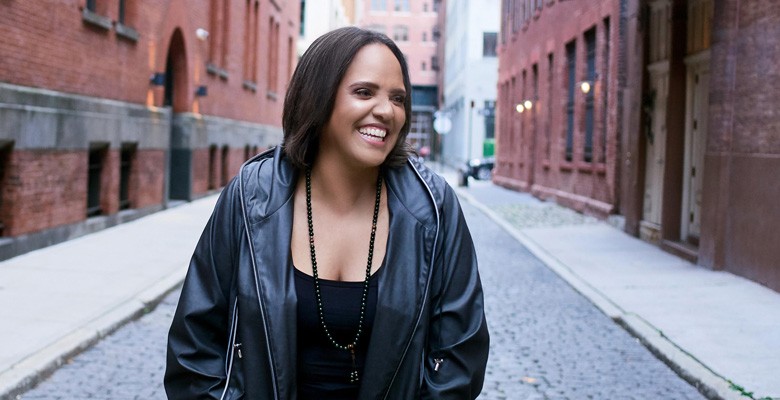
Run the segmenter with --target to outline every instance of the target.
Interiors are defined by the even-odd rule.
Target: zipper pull
[[[234,347],[235,350],[236,348],[238,356],[240,359],[244,357],[242,355],[241,348],[242,344],[240,343],[236,343],[233,345]]]
[[[442,364],[444,360],[445,359],[439,358],[434,358],[435,365],[434,367],[434,371],[437,372],[438,372],[441,363]]]

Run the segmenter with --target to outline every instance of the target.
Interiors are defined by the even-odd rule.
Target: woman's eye
[[[405,101],[405,96],[393,96],[392,99],[395,102],[400,103],[404,103]]]
[[[371,95],[371,94],[370,90],[363,88],[359,89],[358,89],[353,92],[359,96],[366,97],[367,97]]]

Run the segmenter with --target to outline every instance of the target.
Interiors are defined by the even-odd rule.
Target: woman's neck
[[[379,167],[359,169],[352,168],[342,163],[328,162],[319,159],[313,163],[312,172],[312,192],[316,193],[319,202],[326,202],[334,211],[345,212],[352,210],[355,206],[367,201],[372,203],[375,199],[377,178],[380,171]]]

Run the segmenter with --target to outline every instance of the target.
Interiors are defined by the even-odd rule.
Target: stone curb
[[[456,194],[477,208],[505,230],[528,249],[531,253],[610,318],[630,334],[635,337],[658,358],[666,364],[682,378],[710,400],[744,400],[748,398],[733,390],[725,378],[715,373],[664,335],[662,331],[652,325],[638,315],[626,311],[560,261],[555,256],[542,248],[528,236],[513,226],[462,188],[453,185]]]
[[[21,394],[27,391],[48,377],[71,358],[88,349],[105,337],[109,335],[128,323],[136,320],[158,305],[165,297],[182,283],[186,272],[186,268],[180,268],[133,296],[129,298],[65,336],[29,356],[0,375],[0,400],[10,400],[19,399]]]

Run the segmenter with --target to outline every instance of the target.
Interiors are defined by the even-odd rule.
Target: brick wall
[[[155,205],[162,203],[164,194],[164,176],[159,172],[164,169],[165,161],[165,150],[137,150],[131,172],[129,200],[131,208],[142,208]]]
[[[6,227],[4,234],[8,236],[17,236],[37,231],[44,228],[77,222],[85,218],[87,197],[87,154],[83,151],[33,151],[17,150],[11,153],[7,166],[3,189],[2,219]]]
[[[540,197],[557,199],[560,203],[584,212],[605,216],[616,209],[617,190],[617,91],[619,0],[599,0],[586,2],[545,1],[541,9],[532,11],[527,19],[521,17],[517,23],[502,13],[503,28],[506,32],[505,41],[499,35],[499,71],[497,113],[497,164],[494,181],[507,187],[529,191]],[[584,153],[585,133],[585,96],[576,85],[575,92],[572,157],[566,160],[568,77],[566,44],[576,40],[576,82],[587,80],[585,33],[595,27],[596,69],[598,76],[593,86],[594,121],[592,161],[586,161]],[[532,109],[519,114],[514,107],[525,100],[533,100]],[[533,68],[536,64],[538,89],[535,94]],[[550,53],[553,57],[552,68],[549,63]],[[527,2],[516,2],[519,8]]]
[[[213,143],[229,146],[228,176],[234,175],[243,160],[245,144],[271,145],[280,142],[283,96],[295,59],[287,40],[297,38],[299,19],[299,1],[251,0],[250,7],[258,6],[258,38],[255,48],[244,47],[246,1],[224,2],[229,18],[220,17],[214,30],[209,0],[173,0],[162,2],[127,2],[125,23],[119,23],[119,0],[97,0],[94,12],[85,11],[86,0],[0,1],[0,113],[0,145],[12,144],[1,189],[0,219],[6,226],[3,236],[16,236],[85,221],[86,215],[89,143],[98,142],[108,145],[101,181],[100,212],[118,222],[121,144],[134,141],[137,147],[127,192],[130,208],[161,208],[166,201],[165,162],[171,141],[171,111],[163,107],[164,88],[150,84],[151,74],[165,72],[170,48],[177,50],[175,98],[178,102],[172,116],[183,115],[192,122],[182,137],[197,137],[183,147],[192,153],[192,194],[208,193],[208,144]],[[268,80],[270,40],[267,34],[272,24],[278,24],[278,72],[273,86]],[[210,41],[217,36],[226,50],[217,73],[208,69]],[[259,63],[254,87],[245,85],[245,59],[255,52]],[[199,27],[210,31],[209,40],[201,41],[194,34]],[[195,87],[207,85],[208,96],[194,97]],[[56,237],[66,237],[68,228],[62,228]],[[216,171],[217,187],[221,187],[220,170]],[[218,151],[215,167],[221,166]]]
[[[780,173],[780,118],[776,101],[780,96],[780,68],[776,62],[780,57],[780,43],[777,39],[780,31],[780,3],[772,0],[741,1],[737,0],[726,0],[714,2],[713,40],[711,64],[710,105],[709,131],[705,156],[704,186],[706,194],[702,200],[702,233],[699,256],[700,264],[716,269],[724,269],[751,279],[780,292],[780,248],[777,244],[777,225],[780,220],[780,210],[777,206],[780,193],[777,177]]]
[[[162,2],[127,2],[126,26],[138,32],[138,41],[118,33],[118,0],[97,0],[96,16],[108,19],[110,28],[106,29],[85,21],[83,14],[86,0],[0,2],[0,81],[21,85],[141,104],[163,105],[163,90],[150,86],[149,79],[152,73],[165,71],[167,53],[173,33],[178,30],[183,34],[186,60],[185,85],[180,90],[184,95],[187,110],[228,118],[280,126],[283,97],[289,75],[289,65],[294,56],[288,52],[288,38],[297,39],[299,20],[299,1],[259,0],[260,24],[257,48],[259,64],[257,92],[243,87],[245,1],[231,1],[227,34],[228,52],[225,65],[220,65],[227,73],[225,78],[206,72],[209,44],[194,37],[196,28],[210,29],[209,14],[209,1],[174,0]],[[268,26],[270,15],[280,24],[278,90],[275,96],[267,95]],[[195,100],[194,89],[200,85],[208,86],[208,96]]]

